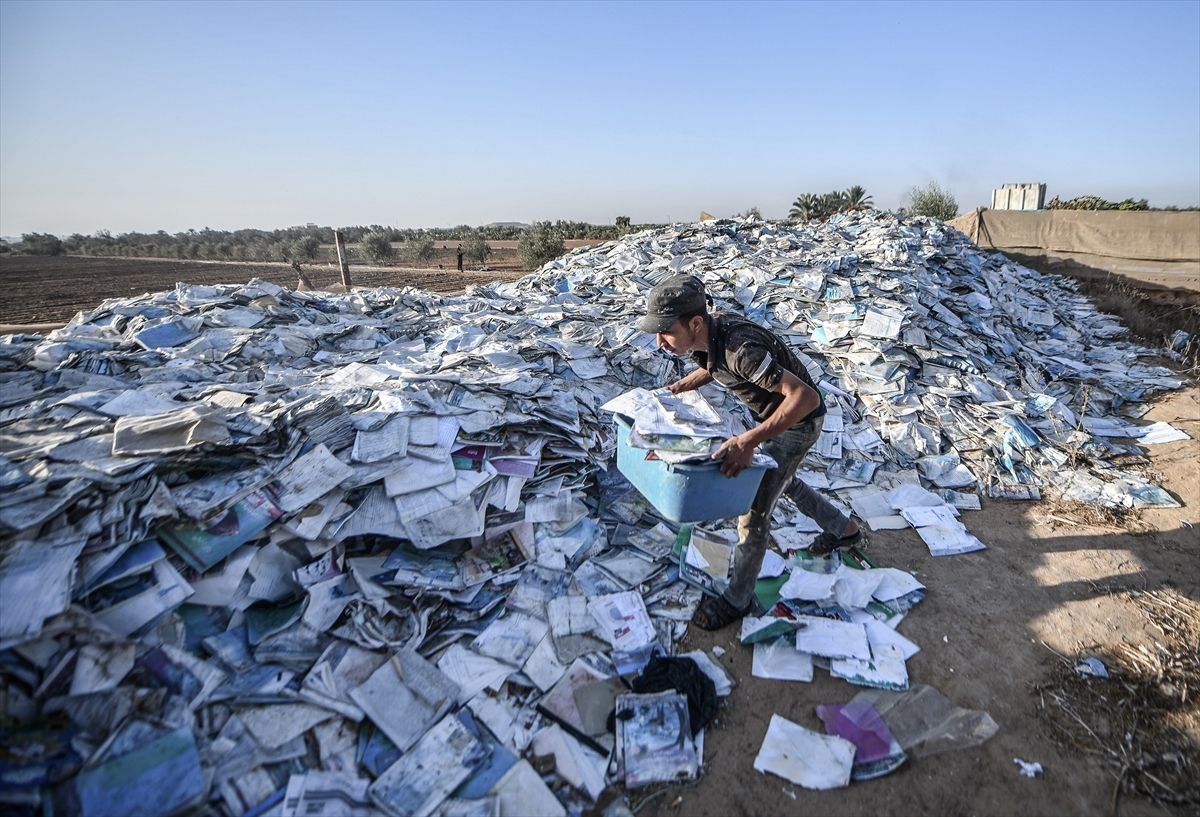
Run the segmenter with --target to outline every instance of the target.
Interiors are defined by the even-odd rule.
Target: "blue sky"
[[[1200,2],[1070,3],[298,3],[81,3],[0,1],[0,234],[287,226],[296,223],[426,225],[565,218],[607,223],[620,213],[640,222],[695,219],[701,209],[723,216],[756,205],[769,217],[782,217],[797,194],[861,184],[885,207],[897,207],[910,187],[935,180],[955,193],[964,211],[987,202],[994,185],[1045,180],[1051,196],[1147,197],[1154,206],[1200,204]]]

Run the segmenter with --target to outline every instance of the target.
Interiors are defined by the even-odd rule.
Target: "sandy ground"
[[[1103,277],[1112,273],[1151,287],[1166,289],[1182,289],[1200,293],[1200,262],[1193,261],[1165,262],[1141,261],[1134,259],[1119,259],[1086,254],[1055,251],[1024,255],[1014,252],[1007,252],[1011,257],[1019,258],[1023,264],[1048,271],[1062,272],[1078,277]]]
[[[822,732],[815,705],[848,701],[859,689],[818,670],[811,684],[758,679],[751,675],[752,648],[738,644],[736,626],[711,634],[692,628],[682,648],[721,646],[728,652],[720,659],[738,682],[706,737],[705,775],[694,787],[675,786],[649,803],[640,814],[727,815],[802,814],[841,815],[1031,815],[1112,813],[1114,775],[1094,759],[1058,749],[1038,712],[1039,698],[1031,686],[1046,679],[1057,659],[1051,649],[1068,656],[1103,655],[1123,641],[1146,644],[1151,636],[1131,602],[1107,592],[1111,588],[1172,588],[1193,601],[1200,601],[1200,526],[1200,504],[1200,388],[1193,386],[1160,398],[1146,419],[1171,421],[1194,439],[1151,447],[1153,468],[1184,507],[1141,511],[1119,528],[1062,522],[1081,516],[1048,503],[984,501],[983,511],[963,513],[964,522],[989,548],[978,553],[933,558],[913,531],[875,532],[865,554],[880,566],[895,566],[915,573],[928,586],[928,595],[898,628],[922,649],[908,664],[911,682],[932,685],[960,706],[989,711],[1001,731],[984,745],[916,760],[887,777],[828,792],[809,791],[753,770],[753,762],[773,713]],[[1169,814],[1143,798],[1127,795],[1119,803],[1121,814]],[[1012,758],[1043,763],[1045,776],[1031,780],[1020,776]]]

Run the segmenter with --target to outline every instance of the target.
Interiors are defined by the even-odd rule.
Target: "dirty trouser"
[[[769,541],[771,515],[778,499],[786,490],[801,512],[815,521],[825,532],[840,535],[848,522],[848,517],[800,479],[788,488],[801,461],[820,435],[822,418],[817,418],[801,424],[762,444],[761,450],[776,460],[778,467],[765,473],[750,510],[738,519],[739,540],[729,587],[725,594],[726,600],[740,609],[752,601],[754,587]]]

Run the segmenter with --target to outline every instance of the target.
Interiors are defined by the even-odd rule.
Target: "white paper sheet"
[[[776,714],[772,716],[767,732],[753,765],[758,772],[769,772],[808,789],[833,789],[848,785],[856,748],[852,742],[841,737],[822,735],[785,719]]]
[[[897,510],[922,506],[937,506],[945,504],[941,497],[916,485],[903,483],[887,493],[888,501],[892,507]]]
[[[809,682],[813,680],[813,659],[811,654],[798,651],[790,638],[783,637],[769,641],[759,642],[753,645],[752,674],[756,677],[768,679]]]
[[[590,602],[588,607],[597,623],[600,634],[617,650],[629,650],[651,643],[656,638],[656,632],[647,612],[642,597],[634,590],[597,597]]]
[[[455,680],[460,688],[459,702],[464,704],[484,689],[498,690],[509,676],[517,671],[517,667],[487,656],[481,655],[458,644],[453,644],[438,658],[437,667],[448,677]]]
[[[283,487],[277,503],[287,514],[297,511],[339,487],[341,483],[353,475],[353,470],[332,454],[324,444],[320,444],[298,458],[278,476]]]
[[[834,590],[834,598],[841,607],[848,609],[854,609],[866,607],[871,601],[873,594],[883,579],[880,575],[869,570],[860,570],[851,568],[844,565],[839,565],[835,573],[837,580]]]
[[[356,587],[348,575],[340,575],[333,578],[313,584],[307,588],[309,597],[308,604],[303,613],[302,620],[313,632],[323,633],[331,628],[349,603],[359,597]]]
[[[882,577],[873,594],[876,599],[885,602],[905,595],[916,590],[926,588],[923,584],[910,574],[897,568],[874,568],[869,569]]]
[[[772,550],[767,550],[764,554],[764,558],[758,574],[758,578],[772,578],[781,575],[786,568],[786,562],[780,554]]]
[[[871,308],[866,312],[859,334],[867,336],[894,340],[898,338],[900,332],[903,315],[891,310],[883,310]]]
[[[551,636],[547,634],[539,642],[522,667],[522,671],[543,693],[548,691],[562,678],[568,667],[559,661]]]
[[[469,759],[484,753],[484,747],[454,715],[450,713],[424,735],[420,742],[377,778],[368,790],[372,801],[386,813],[403,817],[427,817],[474,771],[475,765]]]
[[[437,416],[433,425],[433,435],[428,434],[430,426],[428,422],[422,424],[420,441],[416,438],[417,418],[412,419],[410,426],[408,449],[406,453],[410,456],[438,462],[448,459],[455,445],[460,426],[457,418],[453,416]]]
[[[956,555],[981,550],[987,548],[984,544],[967,530],[962,524],[957,522],[952,525],[931,525],[919,528],[917,531],[933,556]]]
[[[231,437],[223,417],[216,411],[206,406],[187,406],[162,413],[150,415],[126,416],[119,417],[114,425],[111,454],[116,455],[139,455],[174,452],[189,449],[204,443],[223,445],[231,442]]]
[[[432,548],[454,539],[469,538],[483,535],[485,529],[484,516],[476,506],[472,497],[468,497],[445,508],[439,509],[420,517],[403,521],[407,536],[417,548],[424,549]]]
[[[407,538],[407,532],[399,517],[395,502],[387,496],[385,489],[377,485],[369,489],[358,508],[354,511],[336,527],[335,537],[339,540],[371,533],[398,539]]]
[[[539,619],[517,612],[508,612],[493,622],[471,642],[472,649],[481,654],[515,666],[521,666],[527,661],[539,643],[549,632],[549,626]]]
[[[291,595],[298,588],[292,575],[301,564],[291,553],[284,550],[273,542],[255,550],[254,556],[247,570],[254,579],[247,593],[251,598],[276,601]]]
[[[566,810],[527,760],[520,760],[500,778],[488,793],[498,798],[500,815],[522,815],[522,817],[566,817]]]
[[[866,627],[868,639],[873,656],[878,655],[883,647],[893,647],[899,650],[902,658],[905,662],[920,651],[920,647],[914,642],[902,635],[896,630],[865,612],[861,622]]]
[[[283,527],[299,537],[311,541],[317,539],[322,533],[329,522],[336,516],[347,513],[352,508],[343,502],[345,491],[338,489],[314,501],[284,523]]]
[[[819,535],[818,532],[805,531],[797,527],[776,528],[772,533],[778,547],[784,551],[808,550]]]
[[[13,545],[0,558],[0,649],[34,638],[41,629],[45,620],[66,610],[70,604],[71,580],[76,560],[87,542],[79,541],[73,544],[48,549],[33,543]]]
[[[923,506],[901,509],[901,516],[914,527],[919,528],[931,525],[953,525],[957,523],[957,511],[950,506],[944,504],[937,506]]]
[[[185,404],[166,398],[159,390],[141,389],[126,389],[97,409],[100,413],[114,417],[141,417],[175,411],[185,406]]]
[[[848,657],[868,659],[871,655],[864,625],[805,615],[796,616],[796,623],[800,625],[796,631],[796,648],[802,652],[832,658]]]
[[[902,647],[891,643],[879,643],[872,648],[872,656],[867,660],[853,659],[831,659],[830,664],[830,676],[844,679],[856,685],[893,690],[907,689],[909,682]]]
[[[532,746],[533,754],[539,757],[553,756],[555,760],[555,772],[576,789],[587,794],[594,802],[604,790],[607,759],[581,743],[562,729],[558,724],[552,724],[534,735]]]
[[[899,515],[887,515],[889,516],[869,517],[863,520],[871,531],[895,530],[902,530],[910,527],[908,523]]]
[[[400,651],[383,664],[364,682],[349,692],[349,696],[388,738],[402,751],[407,753],[445,713],[456,706],[459,695],[458,685],[423,658],[412,652]]]
[[[86,644],[79,648],[69,694],[73,696],[101,692],[115,688],[132,669],[134,664],[136,645],[130,642],[119,644]]]
[[[418,458],[408,457],[397,465],[396,469],[385,477],[385,486],[388,497],[397,497],[422,491],[454,481],[456,477],[456,471],[451,460],[447,458],[436,462]]]
[[[409,418],[404,416],[395,416],[376,429],[358,431],[352,450],[351,457],[355,462],[370,463],[396,458],[404,458],[407,454],[409,435]]]
[[[194,591],[167,559],[156,561],[152,568],[152,585],[141,593],[95,613],[96,619],[115,633],[127,637],[159,616],[181,605]]]
[[[304,774],[294,774],[289,778],[284,798],[280,805],[279,817],[354,817],[372,810],[368,795],[369,779],[356,777],[351,772],[309,771]]]
[[[1140,444],[1149,445],[1154,445],[1190,439],[1189,435],[1169,423],[1160,421],[1139,429],[1136,438]]]
[[[831,599],[837,579],[836,575],[814,573],[800,569],[794,569],[780,590],[780,596],[784,599],[796,599],[810,601],[823,601]]]

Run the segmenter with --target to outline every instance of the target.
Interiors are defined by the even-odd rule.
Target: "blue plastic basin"
[[[648,451],[630,446],[628,440],[631,426],[628,419],[615,414],[618,433],[617,468],[666,519],[680,523],[717,520],[740,515],[748,511],[766,470],[765,466],[750,466],[733,478],[721,474],[719,463],[687,464],[673,465],[657,459],[647,460]]]

